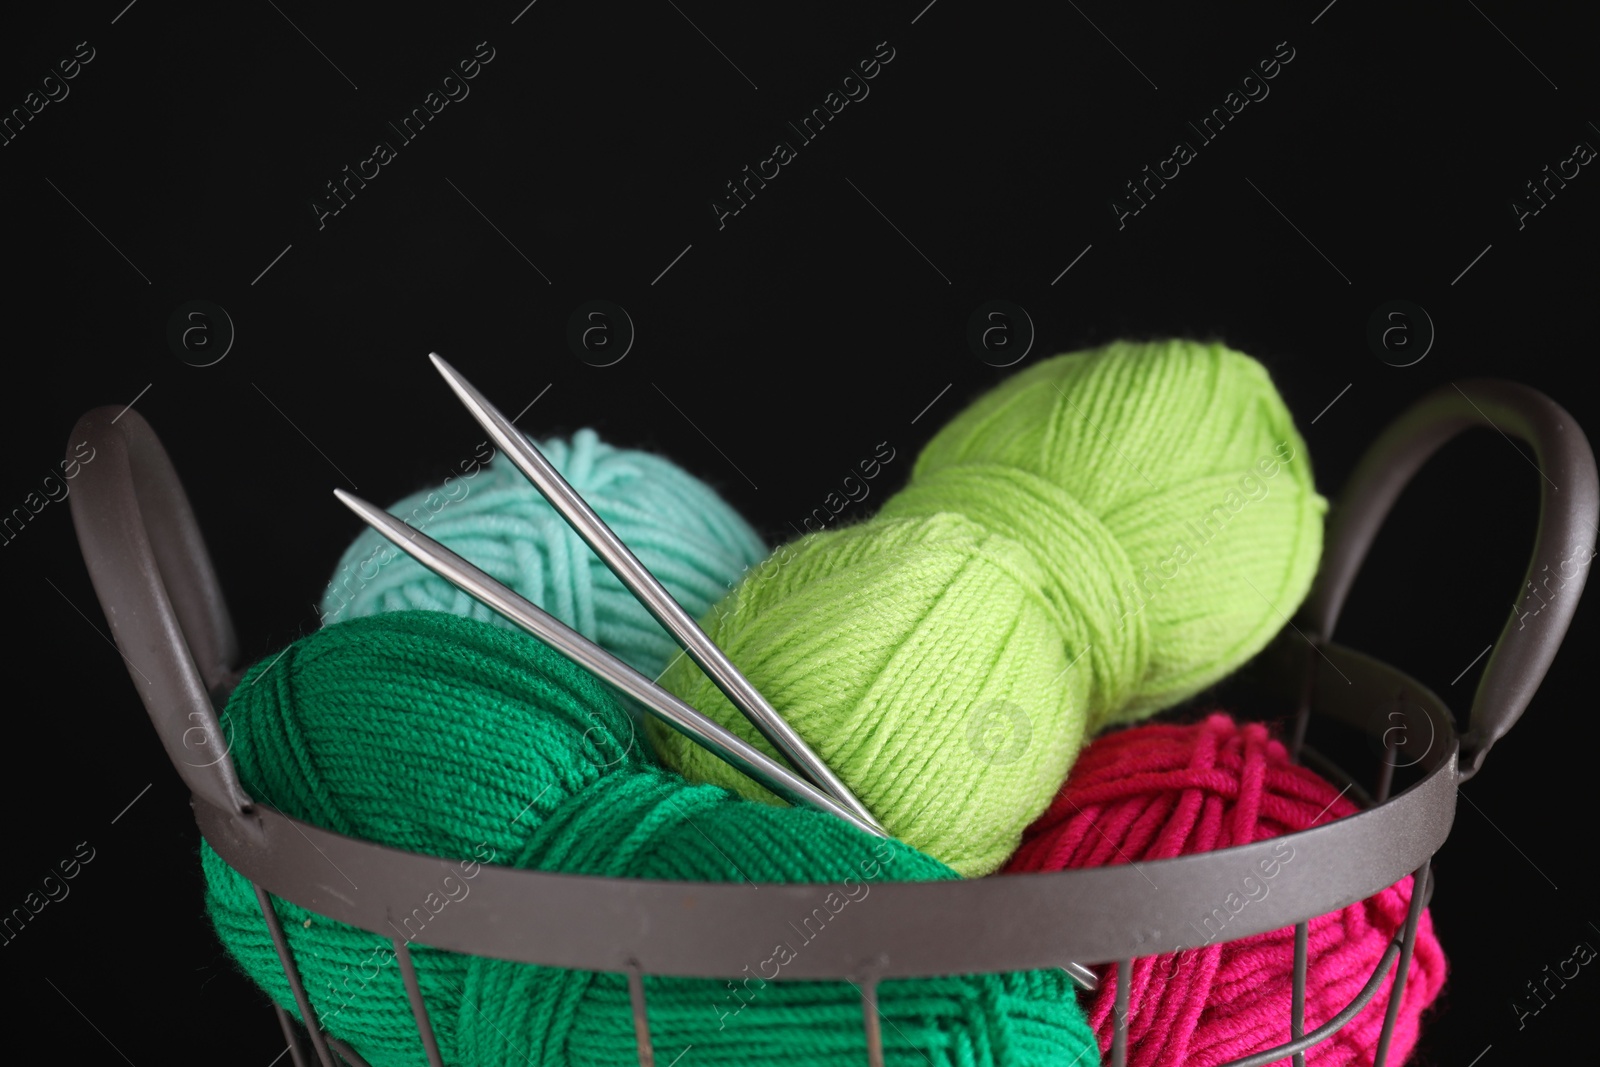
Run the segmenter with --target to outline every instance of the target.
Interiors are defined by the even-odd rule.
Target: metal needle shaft
[[[1071,978],[1087,991],[1094,992],[1098,987],[1098,979],[1094,972],[1088,968],[1078,963],[1070,961],[1062,968]]]
[[[428,356],[458,397],[504,452],[601,559],[754,726],[803,775],[863,819],[877,826],[874,816],[770,704],[540,452],[484,396],[435,352]]]
[[[652,714],[788,801],[831,813],[866,832],[885,838],[887,834],[732,732],[707,717],[630,666],[570,628],[443,545],[372,504],[342,490],[335,490],[336,497],[367,523],[426,568],[471,595],[518,626],[642,704]]]

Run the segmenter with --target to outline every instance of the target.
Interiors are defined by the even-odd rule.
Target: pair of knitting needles
[[[426,568],[478,600],[536,638],[638,701],[651,714],[790,802],[831,813],[863,831],[885,839],[890,836],[857,797],[770,704],[545,457],[495,406],[439,355],[430,352],[429,359],[471,414],[541,494],[750,722],[796,769],[790,770],[438,542],[363,499],[336,488],[335,496],[369,525]],[[1063,969],[1085,988],[1095,989],[1095,974],[1074,962]]]

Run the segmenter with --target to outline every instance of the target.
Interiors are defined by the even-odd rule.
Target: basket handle
[[[1348,480],[1330,520],[1324,555],[1316,583],[1301,612],[1313,641],[1331,638],[1341,607],[1377,531],[1405,486],[1438,448],[1468,428],[1487,427],[1531,444],[1541,481],[1540,515],[1533,553],[1516,603],[1494,646],[1474,696],[1461,745],[1461,781],[1474,776],[1491,746],[1515,724],[1541,683],[1565,635],[1581,595],[1595,547],[1600,506],[1600,486],[1594,456],[1586,436],[1569,413],[1541,391],[1500,379],[1475,379],[1442,387],[1425,396],[1395,420],[1369,448]]]
[[[102,406],[79,418],[68,444],[68,460],[81,462],[84,443],[92,450],[80,470],[70,507],[82,555],[118,648],[172,764],[193,794],[226,811],[248,812],[253,804],[238,781],[212,701],[223,698],[236,682],[237,641],[218,580],[186,494],[165,449],[146,421],[135,410]]]

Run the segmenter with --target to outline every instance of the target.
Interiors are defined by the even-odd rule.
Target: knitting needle
[[[363,499],[336,488],[335,496],[367,523],[426,568],[472,596],[552,648],[634,698],[658,718],[790,802],[831,813],[866,832],[888,838],[887,832],[851,811],[807,781],[564,624],[443,545]]]
[[[846,821],[888,838],[871,813],[766,700],[544,456],[478,390],[437,353],[429,353],[429,358],[468,410],[540,492],[674,638],[748,720],[803,773],[856,816]],[[687,712],[695,726],[744,748],[760,767],[786,784],[795,778],[786,769],[605,652],[419,532],[415,535],[488,583],[584,645],[589,645],[608,667],[635,675],[648,687],[645,695],[629,692],[679,730],[783,796],[794,798],[695,732],[663,714],[650,699],[664,697]],[[1095,973],[1071,960],[1061,969],[1091,993],[1099,986]],[[424,564],[476,597],[476,591],[419,557]],[[393,523],[398,532],[411,529],[375,508],[373,517]],[[816,803],[807,798],[801,802],[846,817],[834,807]],[[611,678],[605,670],[578,659],[601,677]],[[514,616],[507,615],[537,636],[544,636]],[[336,489],[340,499],[350,504],[349,494]]]
[[[639,701],[647,711],[785,799],[835,815],[863,831],[886,839],[889,835],[875,823],[863,819],[802,778],[558,620],[443,545],[372,504],[338,488],[334,495],[368,524],[427,569],[473,597],[562,654]],[[1062,969],[1083,988],[1093,993],[1098,980],[1091,970],[1071,961]]]
[[[670,632],[680,646],[767,740],[787,757],[798,771],[863,819],[877,826],[874,816],[770,704],[541,453],[490,402],[436,352],[428,356],[463,404],[522,472],[639,601]]]
[[[1078,963],[1070,961],[1061,969],[1074,981],[1087,991],[1092,992],[1098,991],[1098,978],[1092,970]]]

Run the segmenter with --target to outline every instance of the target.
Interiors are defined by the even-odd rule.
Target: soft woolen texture
[[[522,633],[439,612],[388,613],[323,628],[250,669],[233,693],[223,718],[234,763],[250,796],[288,814],[339,833],[458,861],[494,859],[507,864],[523,847],[530,832],[567,800],[614,768],[638,766],[642,739],[632,742],[630,719],[594,678]],[[374,1067],[422,1064],[425,1060],[388,938],[323,918],[288,901],[274,901],[314,1008],[326,1030],[350,1042]],[[299,1016],[249,883],[202,843],[208,909],[220,939],[245,972],[281,1006]],[[412,955],[442,1048],[455,1047],[457,1012],[469,958],[414,944]],[[442,863],[439,901],[470,890],[471,881],[442,882],[451,869]],[[417,900],[428,912],[460,904]],[[330,868],[331,885],[346,886],[342,876]]]
[[[948,867],[895,841],[880,842],[821,812],[756,804],[711,784],[692,786],[668,771],[613,774],[566,802],[531,839],[516,865],[577,873],[657,879],[829,883],[839,887],[820,912],[796,913],[792,925],[775,928],[772,947],[753,956],[745,978],[733,982],[652,977],[645,983],[657,1063],[670,1061],[691,1046],[694,1063],[720,1067],[765,1063],[856,1066],[866,1057],[860,992],[844,982],[769,982],[812,941],[829,937],[828,919],[848,908],[874,908],[870,889],[875,881],[955,878]],[[1060,1064],[1086,1052],[1083,1062],[1094,1062],[1093,1039],[1063,972],[1055,970],[883,982],[879,988],[886,1062],[904,1067],[994,1064]],[[460,1052],[464,1062],[509,1067],[524,1063],[633,1065],[637,1060],[626,979],[619,974],[573,971],[483,959],[470,964],[460,1019]]]
[[[1257,361],[1218,343],[1120,343],[1043,361],[992,389],[943,428],[925,448],[915,464],[911,486],[886,512],[961,510],[1029,545],[1052,572],[1047,592],[1082,629],[1069,634],[1074,653],[1084,649],[1092,683],[1090,732],[1174,706],[1228,675],[1265,646],[1305,597],[1319,561],[1326,501],[1316,491],[1306,448],[1266,369]]]
[[[694,785],[650,763],[627,715],[592,677],[521,633],[441,612],[384,613],[323,628],[249,671],[226,708],[234,762],[250,795],[290,814],[340,833],[452,859],[613,876],[720,881],[821,882],[839,886],[804,938],[829,937],[828,920],[846,907],[870,908],[874,881],[955,878],[949,868],[901,843],[873,838],[824,813],[752,803],[714,785]],[[441,892],[414,911],[405,930],[446,1061],[454,1067],[633,1065],[637,1060],[625,977],[467,957],[426,947],[429,914],[470,905],[475,866],[441,865]],[[648,987],[652,1031],[661,1063],[693,1044],[695,1063],[731,1065],[778,1059],[805,1067],[857,1064],[866,1056],[859,992],[844,982],[767,983],[756,970],[782,977],[777,947],[751,959],[753,977],[734,991],[726,981],[650,977]],[[1093,1038],[1064,975],[1043,971],[885,983],[879,988],[887,1061],[899,1067],[1056,1063],[1093,1050]],[[376,1067],[412,1067],[426,1062],[388,939],[273,900],[321,1023]],[[208,910],[228,952],[276,1002],[298,1016],[249,884],[203,844]],[[806,951],[802,933],[778,929],[794,954]]]
[[[1263,647],[1305,596],[1320,553],[1324,501],[1315,491],[1304,446],[1264,367],[1220,345],[1175,341],[1117,345],[1048,359],[1002,383],[958,416],[923,450],[909,484],[864,524],[803,537],[750,575],[703,619],[707,632],[895,835],[971,877],[997,870],[1059,787],[1087,732],[1175,704],[1228,674]],[[772,794],[676,734],[652,726],[649,735],[666,762],[686,774],[776,803]],[[759,746],[773,750],[692,663],[684,658],[668,669],[662,684]]]
[[[1168,858],[1265,840],[1355,813],[1357,807],[1314,772],[1291,763],[1283,746],[1259,722],[1240,726],[1224,714],[1213,714],[1197,725],[1142,725],[1104,736],[1086,747],[1055,803],[1028,832],[1023,845],[1006,869],[1008,873],[1091,867]],[[1294,932],[1293,927],[1134,962],[1129,995],[1129,1067],[1211,1067],[1290,1040]],[[1409,875],[1371,898],[1309,921],[1306,1027],[1313,1030],[1343,1009],[1365,985],[1390,941],[1403,929],[1414,885]],[[1421,1015],[1436,997],[1445,979],[1446,962],[1426,908],[1421,915],[1388,1061],[1401,1064],[1417,1041]],[[1373,1000],[1336,1035],[1306,1051],[1307,1062],[1318,1067],[1352,1067],[1373,1062],[1393,984],[1392,967]],[[1241,892],[1219,902],[1217,914],[1195,914],[1196,930],[1206,936],[1227,937],[1227,921],[1271,893],[1271,879],[1295,860],[1288,842],[1280,866],[1241,871]],[[1111,1048],[1117,977],[1106,967],[1089,1013],[1103,1052]]]
[[[655,676],[678,651],[672,639],[503,453],[483,467],[472,460],[442,486],[412,494],[388,509],[644,673]],[[555,438],[538,445],[542,452],[689,613],[699,616],[728,591],[744,570],[764,558],[767,550],[756,533],[714,490],[660,455],[612,447],[587,428],[566,439]],[[450,612],[510,627],[510,623],[393,547],[380,533],[369,529],[357,537],[342,557],[319,608],[325,624],[387,611],[421,609]]]

